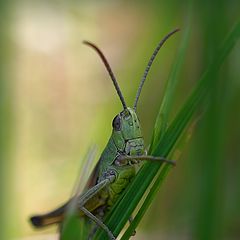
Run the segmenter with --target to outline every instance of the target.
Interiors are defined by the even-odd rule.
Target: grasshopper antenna
[[[141,92],[142,89],[147,76],[151,66],[158,52],[162,46],[170,36],[171,36],[175,33],[179,31],[181,29],[176,29],[166,35],[159,43],[153,53],[151,57],[145,70],[139,86],[136,96],[133,109],[136,111],[137,107],[137,105]]]
[[[118,95],[119,95],[120,100],[124,109],[128,108],[127,107],[126,103],[121,92],[120,88],[114,75],[108,62],[106,58],[100,49],[94,44],[88,41],[83,41],[83,43],[91,47],[98,53],[106,68],[111,78]]]

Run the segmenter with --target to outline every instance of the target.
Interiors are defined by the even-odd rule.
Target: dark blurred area
[[[57,228],[52,228],[39,232],[32,229],[28,221],[30,214],[44,212],[60,204],[69,197],[78,174],[81,159],[92,144],[99,145],[99,154],[107,142],[111,131],[111,122],[116,113],[121,112],[121,105],[116,93],[100,59],[93,51],[82,44],[82,40],[89,40],[97,44],[105,54],[111,65],[128,104],[132,106],[138,85],[150,55],[160,39],[178,26],[182,31],[168,41],[161,50],[150,72],[142,93],[138,107],[138,112],[147,146],[150,141],[155,119],[160,105],[165,83],[179,46],[184,30],[190,25],[190,36],[185,59],[179,78],[171,116],[172,120],[194,87],[227,35],[239,18],[239,2],[234,0],[226,1],[181,1],[171,0],[164,3],[160,1],[72,1],[25,1],[0,2],[0,62],[0,175],[1,197],[0,239],[20,239],[31,236],[55,233]],[[209,106],[199,112],[176,147],[177,165],[171,172],[140,226],[134,239],[196,239],[203,240],[226,239],[231,240],[240,239],[240,163],[239,159],[240,129],[240,114],[238,108],[240,101],[240,43],[238,43],[222,67],[218,75],[209,80],[211,85]]]

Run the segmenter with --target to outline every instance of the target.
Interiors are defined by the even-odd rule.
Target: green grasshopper
[[[117,82],[108,62],[103,54],[97,46],[90,42],[84,41],[85,44],[93,48],[98,53],[108,72],[114,85],[123,107],[123,110],[115,116],[112,122],[112,134],[101,156],[90,177],[83,193],[76,198],[76,206],[79,216],[92,220],[97,226],[105,230],[109,237],[109,239],[116,239],[111,230],[104,224],[101,216],[105,216],[105,215],[117,200],[122,192],[129,184],[136,174],[137,167],[141,161],[154,161],[165,162],[169,164],[175,164],[175,162],[166,159],[162,157],[158,157],[147,155],[144,146],[144,142],[138,117],[136,113],[138,100],[144,83],[151,66],[157,54],[161,47],[168,38],[180,29],[176,29],[168,34],[160,41],[152,55],[145,70],[137,92],[133,108],[127,107],[126,103]],[[32,224],[36,227],[41,227],[57,223],[59,224],[63,222],[66,215],[66,211],[71,203],[71,198],[69,201],[57,209],[46,214],[33,216],[31,219]]]

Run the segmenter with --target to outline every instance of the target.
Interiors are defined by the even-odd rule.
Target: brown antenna
[[[139,86],[136,96],[133,108],[136,112],[137,105],[141,92],[142,89],[147,76],[151,66],[158,52],[162,46],[170,36],[171,36],[175,33],[179,31],[181,29],[176,29],[166,35],[159,43],[153,53],[151,57],[145,70]]]
[[[83,41],[83,43],[91,47],[98,53],[106,68],[111,78],[118,95],[119,95],[119,97],[124,109],[126,109],[127,108],[126,103],[124,99],[119,86],[115,77],[107,60],[104,55],[98,47],[94,44],[88,41]]]

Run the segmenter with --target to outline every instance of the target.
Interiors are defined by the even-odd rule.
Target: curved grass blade
[[[208,77],[212,75],[213,73],[218,71],[221,65],[232,49],[240,36],[240,21],[230,33],[226,39],[222,47],[216,55],[214,60],[203,75],[195,89],[187,100],[182,108],[161,139],[155,139],[154,145],[151,149],[151,153],[156,156],[160,156],[167,157],[172,150],[177,141],[190,121],[194,113],[202,103],[206,102],[209,88]],[[141,169],[131,184],[126,190],[124,196],[117,202],[115,206],[108,215],[105,222],[113,232],[115,236],[118,236],[141,199],[147,189],[158,172],[161,166],[159,163],[146,163]],[[163,179],[156,181],[157,188],[167,174],[170,167],[166,165],[162,170],[158,177]],[[105,234],[103,231],[99,230],[95,239],[107,239]],[[150,202],[156,191],[153,189],[147,197],[146,207],[149,205],[148,200]],[[131,225],[133,224],[137,225],[144,213],[145,212],[140,212]],[[130,236],[126,234],[124,239],[128,239]],[[143,208],[143,211],[147,210]]]
[[[169,117],[170,110],[172,106],[173,99],[173,95],[174,95],[177,83],[177,81],[182,65],[184,61],[186,49],[187,48],[190,31],[190,30],[189,26],[184,33],[184,35],[180,45],[179,52],[175,61],[172,68],[168,78],[166,87],[164,93],[163,99],[160,108],[159,112],[157,116],[155,124],[151,143],[149,151],[150,153],[152,150],[151,148],[155,145],[155,141],[162,138],[167,128]]]
[[[158,115],[157,116],[155,124],[151,143],[149,152],[152,153],[152,148],[156,145],[157,139],[162,139],[167,128],[167,124],[169,120],[169,116],[170,110],[172,106],[173,97],[177,83],[177,80],[183,64],[185,57],[186,49],[189,41],[190,29],[189,25],[184,33],[184,35],[180,47],[179,52],[171,70],[167,83],[166,89],[165,89],[163,98]],[[162,181],[165,177],[171,168],[168,168],[168,165],[164,165],[164,166],[161,172],[162,174],[161,176],[159,175],[151,188],[149,193],[134,219],[122,237],[121,240],[127,239],[131,236],[134,231],[151,203],[154,197],[158,191],[163,181]]]

